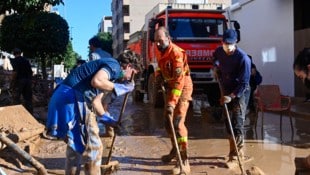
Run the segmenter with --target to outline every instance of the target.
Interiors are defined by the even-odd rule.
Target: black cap
[[[18,48],[14,48],[13,51],[13,55],[20,54],[21,54],[21,50]]]

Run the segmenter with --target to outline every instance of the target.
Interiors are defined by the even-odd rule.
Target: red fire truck
[[[194,85],[194,94],[206,94],[206,95],[211,106],[217,105],[219,94],[218,86],[213,76],[212,69],[212,56],[215,49],[221,44],[222,34],[227,28],[228,21],[223,13],[226,11],[218,9],[218,7],[213,4],[203,4],[199,5],[181,4],[159,4],[146,15],[146,22],[143,30],[133,33],[130,37],[127,47],[139,54],[143,57],[144,70],[138,78],[136,84],[135,99],[142,99],[144,93],[147,93],[149,102],[153,104],[156,107],[161,107],[163,104],[161,90],[155,79],[154,72],[157,68],[156,55],[157,50],[154,41],[154,30],[160,26],[164,26],[168,29],[173,42],[185,50],[188,56],[188,60]]]

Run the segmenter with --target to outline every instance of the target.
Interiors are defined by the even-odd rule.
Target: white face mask
[[[234,51],[236,47],[235,48],[235,44],[228,44],[224,43],[223,46],[224,51],[228,54],[230,54]]]
[[[168,48],[169,44],[168,40],[166,41],[161,42],[163,43],[157,42],[157,44],[156,45],[159,51],[162,52],[163,52]]]

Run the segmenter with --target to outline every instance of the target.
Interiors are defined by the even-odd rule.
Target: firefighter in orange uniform
[[[185,120],[189,105],[189,103],[192,99],[193,86],[192,81],[190,75],[190,70],[187,61],[187,57],[185,51],[173,43],[170,39],[169,32],[163,27],[159,27],[155,33],[155,43],[159,52],[157,56],[158,66],[159,67],[155,75],[161,75],[165,83],[166,94],[165,119],[168,120],[167,115],[173,115],[173,122],[176,133],[177,140],[180,150],[182,160],[184,165],[183,170],[188,174],[190,171],[190,166],[188,160],[188,131],[185,125]],[[171,129],[167,120],[166,122],[166,129],[171,138],[172,144],[172,148],[169,154],[162,156],[162,162],[169,162],[176,157],[176,149],[173,145],[173,141]],[[180,166],[179,161],[176,166],[173,170],[173,174],[180,174]]]

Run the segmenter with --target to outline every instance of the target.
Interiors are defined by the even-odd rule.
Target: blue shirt
[[[233,54],[231,55],[227,55],[223,49],[223,47],[218,47],[215,51],[213,55],[214,57],[214,65],[218,68],[220,72],[219,77],[223,88],[224,94],[224,95],[228,95],[232,93],[238,97],[240,97],[244,91],[247,86],[248,88],[249,84],[250,77],[251,71],[251,61],[247,54],[244,51],[237,47]]]
[[[101,69],[107,72],[109,76],[109,80],[111,81],[119,78],[121,74],[121,69],[120,65],[116,59],[112,58],[102,58],[83,64],[79,67],[73,69],[63,82],[56,88],[49,102],[48,109],[48,116],[46,126],[48,130],[48,134],[57,137],[65,139],[67,136],[68,144],[72,149],[81,153],[85,150],[85,145],[87,141],[86,127],[85,122],[85,116],[87,116],[87,110],[90,106],[90,99],[95,96],[97,89],[91,86],[91,81],[94,75]]]
[[[91,85],[91,81],[94,75],[101,69],[102,69],[107,72],[109,76],[109,80],[112,81],[119,78],[121,75],[121,69],[120,65],[116,59],[112,58],[102,58],[92,61],[91,61],[76,68],[72,70],[68,76],[67,76],[63,82],[65,84],[82,93],[88,90],[90,90],[94,89]]]
[[[96,48],[90,55],[89,60],[90,61],[96,60],[102,58],[110,58],[112,57],[111,54],[105,51],[100,48]]]

